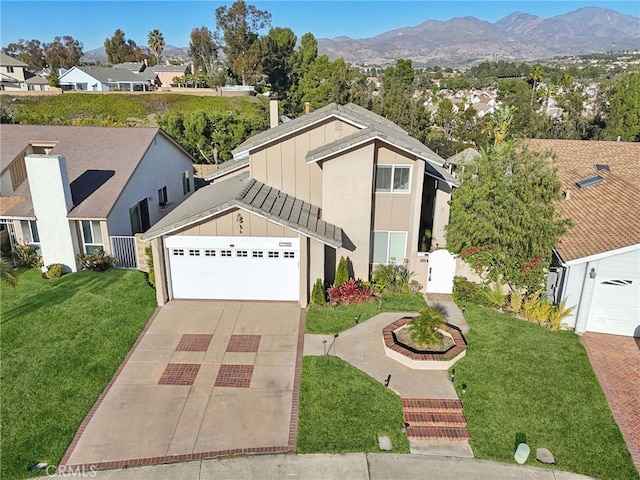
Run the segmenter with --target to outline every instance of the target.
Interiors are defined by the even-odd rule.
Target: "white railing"
[[[117,268],[128,269],[139,269],[137,248],[136,247],[136,238],[133,236],[110,236],[111,255],[117,258],[117,262],[113,265]]]

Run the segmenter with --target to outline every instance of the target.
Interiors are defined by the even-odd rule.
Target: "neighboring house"
[[[167,87],[177,84],[172,80],[176,77],[182,77],[192,73],[190,65],[155,65],[157,66],[148,67],[147,70],[153,71],[156,75],[161,86]]]
[[[146,230],[193,193],[192,157],[186,152],[165,132],[156,128],[118,128],[12,125],[0,125],[1,157],[0,194],[0,222],[7,228],[12,248],[17,244],[31,244],[40,250],[45,264],[62,263],[68,272],[77,270],[76,254],[90,253],[97,249],[119,256],[118,245],[109,241],[118,236],[128,237]]]
[[[562,239],[554,251],[553,268],[548,280],[548,287],[556,302],[566,299],[568,306],[573,307],[571,314],[563,323],[580,334],[587,331],[640,337],[640,143],[598,141],[548,140],[530,140],[529,145],[534,149],[545,152],[551,151],[557,155],[559,174],[565,194],[560,208],[575,224]]]
[[[37,75],[27,70],[28,65],[4,53],[0,53],[0,91],[42,91],[49,90],[48,81],[44,78]]]
[[[121,68],[113,67],[85,66],[81,67],[75,66],[65,72],[59,79],[59,84],[63,91],[95,91],[99,92],[114,91],[149,91],[154,89],[159,83],[156,74],[150,70],[145,70],[141,72],[132,71],[132,67],[127,64]]]
[[[478,151],[472,148],[468,148],[448,158],[443,166],[446,168],[457,178],[461,178],[464,174],[465,168],[476,164],[481,155]]]
[[[238,173],[202,188],[143,235],[142,240],[152,240],[158,302],[162,304],[173,298],[247,299],[293,301],[306,305],[314,282],[320,278],[326,286],[333,283],[337,263],[341,256],[347,257],[353,277],[367,280],[377,264],[405,263],[410,271],[424,271],[414,278],[424,285],[427,280],[426,257],[433,244],[444,245],[444,230],[449,218],[448,200],[457,181],[442,167],[444,160],[392,122],[358,106],[333,104],[277,126],[261,132],[236,148],[227,174]]]

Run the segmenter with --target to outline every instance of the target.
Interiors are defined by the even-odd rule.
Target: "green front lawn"
[[[471,328],[466,337],[469,343],[466,357],[455,365],[455,387],[463,403],[473,450],[477,458],[513,463],[516,434],[524,434],[532,451],[527,464],[541,466],[535,459],[535,448],[546,447],[554,454],[559,469],[588,475],[603,479],[622,480],[639,478],[623,439],[578,336],[571,332],[550,332],[540,327],[484,307],[466,304],[466,318]],[[467,388],[465,395],[461,392],[463,383]]]
[[[392,453],[409,453],[409,444],[406,434],[402,433],[403,421],[402,401],[398,395],[364,373],[336,357],[330,356],[304,357],[300,389],[300,404],[297,449],[298,453],[337,453],[360,452],[379,452],[377,437],[382,434],[390,437],[393,447]]]
[[[306,313],[305,320],[305,332],[312,334],[332,334],[339,333],[354,326],[355,322],[355,316],[359,316],[359,322],[365,321],[381,312],[417,312],[427,305],[422,295],[396,294],[388,294],[375,301],[363,304],[348,305],[333,307],[328,305],[320,306],[311,306]]]
[[[0,478],[17,479],[35,476],[27,468],[41,460],[55,466],[60,461],[82,421],[126,355],[155,309],[155,294],[140,272],[114,269],[106,273],[82,272],[67,275],[55,280],[43,280],[39,270],[32,269],[21,272],[19,286],[14,290],[1,286],[0,353],[1,357],[0,390],[2,432],[1,441],[2,460]]]

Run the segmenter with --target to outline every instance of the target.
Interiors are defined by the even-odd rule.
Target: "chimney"
[[[191,63],[190,66],[190,71],[192,75],[195,75],[195,67],[194,63]]]
[[[32,154],[25,157],[25,162],[32,198],[32,202],[41,242],[43,259],[45,264],[58,263],[65,265],[65,271],[76,271],[76,266],[74,238],[71,233],[70,224],[67,214],[73,208],[73,204],[69,179],[64,156]]]
[[[309,114],[310,112],[311,107],[310,102],[306,101],[308,102],[305,102],[305,114]]]
[[[270,128],[273,128],[278,126],[279,122],[279,103],[277,99],[271,97],[270,102]]]
[[[564,194],[565,200],[569,200],[570,198],[570,190],[567,189]]]

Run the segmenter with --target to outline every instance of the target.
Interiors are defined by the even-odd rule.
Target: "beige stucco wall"
[[[371,143],[360,148],[344,154],[336,159],[321,162],[324,174],[323,189],[323,219],[340,227],[356,248],[351,251],[345,247],[338,249],[336,255],[338,260],[342,256],[351,260],[355,277],[365,279],[369,277],[369,259],[372,213],[372,193],[375,150],[375,144]]]
[[[257,150],[251,154],[251,176],[257,180],[317,206],[322,206],[322,190],[323,176],[321,168],[317,163],[307,164],[305,157],[309,150],[333,141],[337,139],[355,132],[357,128],[340,120],[328,119],[323,122],[294,133],[276,143]]]
[[[194,225],[172,235],[199,236],[225,236],[280,237],[298,237],[298,233],[286,227],[274,223],[264,218],[249,212],[239,209],[233,209],[233,210],[204,222]],[[239,222],[241,216],[242,223]]]

